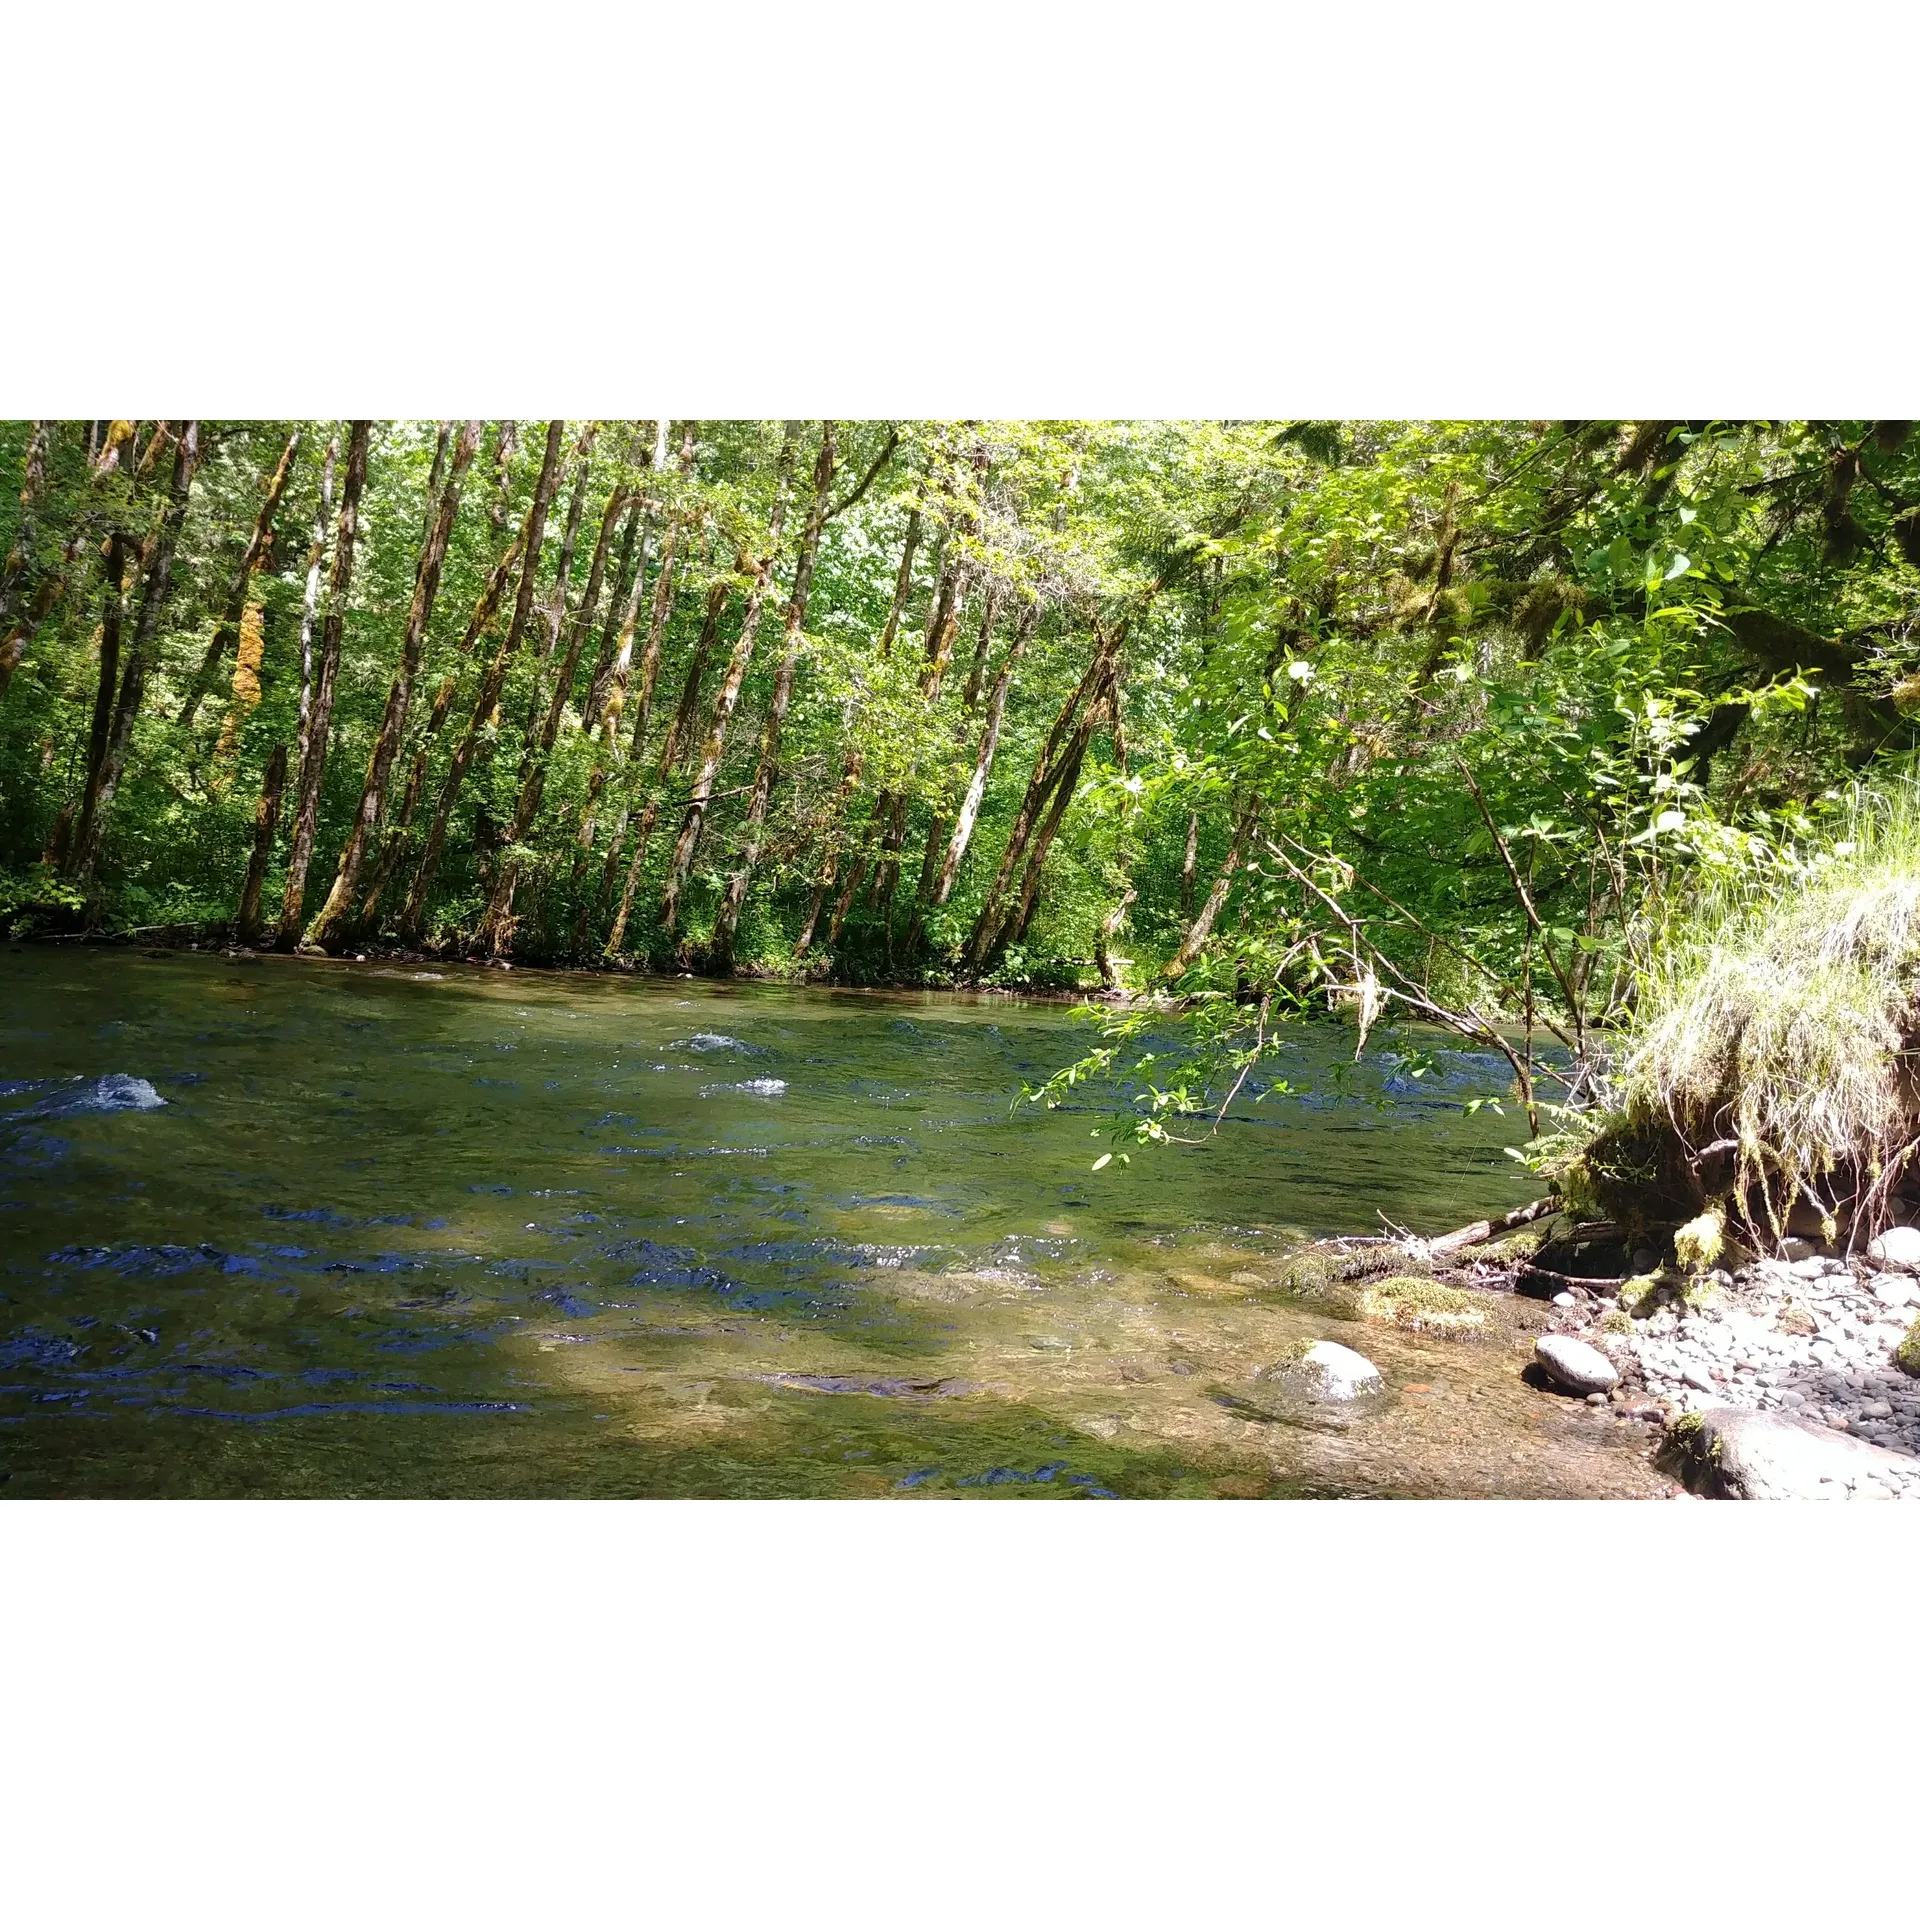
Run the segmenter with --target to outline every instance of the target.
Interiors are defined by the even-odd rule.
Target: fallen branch
[[[1427,1244],[1432,1254],[1440,1256],[1448,1255],[1518,1229],[1560,1211],[1563,1202],[1558,1196],[1549,1195],[1506,1214],[1498,1220],[1484,1219],[1450,1233],[1430,1239]]]

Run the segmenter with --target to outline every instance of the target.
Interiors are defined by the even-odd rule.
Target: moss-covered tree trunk
[[[311,680],[311,704],[303,697],[296,810],[276,945],[283,951],[294,951],[301,930],[306,881],[317,828],[318,804],[327,755],[348,595],[354,573],[360,505],[367,469],[371,422],[350,422],[348,453],[318,660],[309,674],[315,585],[322,547],[318,525],[310,560],[307,599],[302,618],[303,677]]]

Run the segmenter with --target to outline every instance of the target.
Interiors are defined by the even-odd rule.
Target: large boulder
[[[1872,1240],[1867,1247],[1867,1257],[1874,1265],[1909,1271],[1920,1269],[1920,1228],[1902,1226],[1889,1229]]]
[[[1556,1385],[1583,1396],[1596,1392],[1610,1392],[1621,1384],[1621,1377],[1607,1356],[1586,1343],[1568,1336],[1548,1334],[1540,1337],[1535,1344],[1536,1359]]]
[[[1694,1491],[1716,1497],[1754,1500],[1884,1498],[1920,1480],[1915,1463],[1839,1431],[1813,1427],[1778,1414],[1751,1409],[1717,1406],[1685,1418],[1675,1425],[1672,1446],[1686,1483]]]
[[[1284,1395],[1319,1404],[1343,1404],[1381,1393],[1385,1381],[1373,1363],[1360,1353],[1332,1341],[1317,1341],[1298,1356],[1270,1367],[1255,1376],[1259,1383]]]

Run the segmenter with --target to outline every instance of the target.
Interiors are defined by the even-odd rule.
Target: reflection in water
[[[1096,1106],[1047,1113],[1013,1097],[1082,1049],[1083,1033],[1060,1008],[1009,1001],[539,975],[11,948],[0,959],[0,1489],[8,1493],[1002,1496],[1649,1492],[1657,1486],[1630,1436],[1519,1383],[1530,1306],[1495,1302],[1496,1337],[1452,1344],[1340,1319],[1337,1300],[1301,1302],[1274,1285],[1279,1255],[1319,1233],[1369,1230],[1382,1210],[1413,1227],[1451,1226],[1516,1197],[1503,1121],[1459,1116],[1461,1094],[1501,1088],[1501,1063],[1462,1054],[1401,1085],[1391,1053],[1342,1077],[1338,1033],[1314,1037],[1275,1070],[1313,1094],[1246,1107],[1203,1149],[1166,1149],[1094,1175]],[[1293,1341],[1322,1334],[1362,1347],[1388,1377],[1387,1408],[1351,1425],[1272,1420],[1240,1392]]]

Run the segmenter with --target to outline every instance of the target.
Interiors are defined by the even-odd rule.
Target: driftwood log
[[[1427,1241],[1428,1250],[1436,1257],[1454,1254],[1559,1212],[1562,1204],[1559,1196],[1549,1195],[1496,1219],[1485,1219]]]

